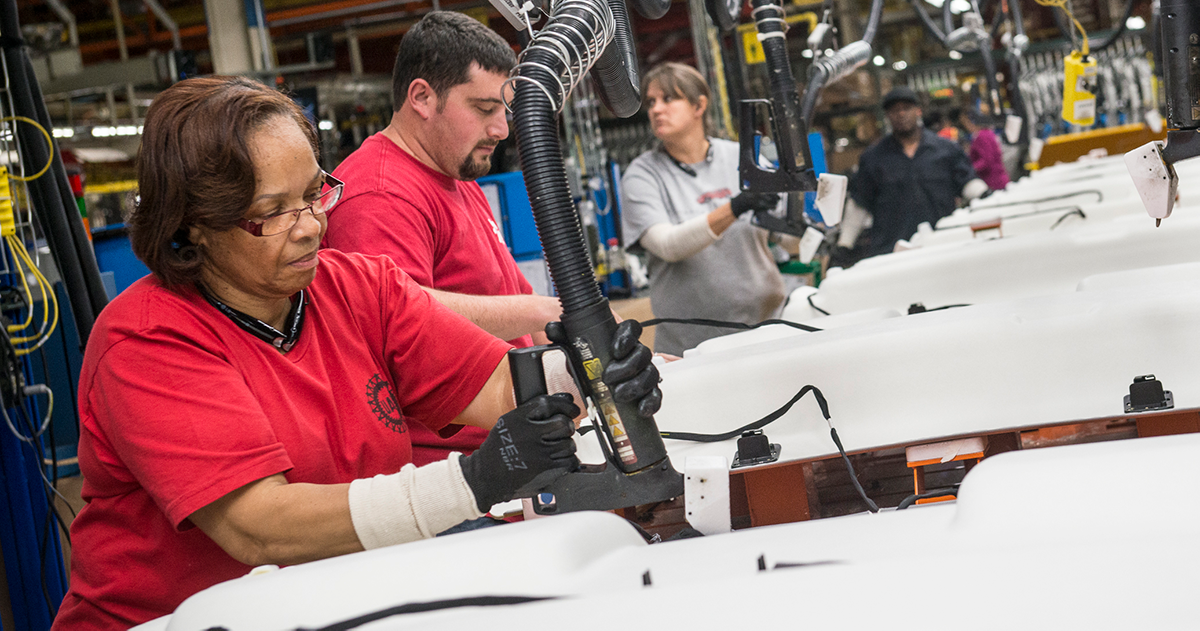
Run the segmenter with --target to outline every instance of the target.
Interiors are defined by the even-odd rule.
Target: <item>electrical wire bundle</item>
[[[1074,16],[1069,6],[1069,0],[1035,0],[1036,3],[1043,6],[1061,9],[1066,15],[1069,21],[1078,29],[1081,36],[1081,44],[1080,51],[1085,58],[1090,54],[1088,37],[1086,31],[1078,20]],[[1075,38],[1072,33],[1072,40]]]
[[[50,558],[50,551],[58,549],[53,524],[57,523],[69,542],[68,524],[55,505],[60,499],[74,515],[74,511],[57,489],[58,464],[56,447],[50,427],[54,409],[54,393],[45,383],[29,384],[29,366],[20,358],[42,349],[58,326],[60,311],[55,290],[26,247],[25,239],[36,239],[32,209],[18,217],[18,199],[30,200],[29,191],[21,187],[47,174],[53,161],[48,161],[41,169],[31,175],[10,174],[8,167],[0,164],[0,233],[7,248],[3,255],[3,271],[10,277],[9,286],[21,289],[19,300],[9,295],[4,307],[7,312],[25,311],[23,320],[10,323],[7,318],[0,319],[5,328],[0,334],[0,373],[0,413],[7,429],[20,445],[28,446],[33,456],[31,469],[36,468],[42,484],[48,509],[37,536],[41,567],[41,588],[51,620],[60,594],[52,594],[44,569]],[[50,154],[54,155],[53,139],[43,126],[28,117],[6,115],[0,122],[11,124],[24,123],[35,127],[45,139]],[[44,394],[47,403],[39,420],[38,406],[29,398]],[[1,139],[6,143],[17,138],[16,129],[4,129]],[[21,142],[14,142],[15,151],[7,151],[6,155],[22,155]],[[41,358],[44,381],[49,381],[44,352]],[[35,302],[30,276],[41,299]],[[17,170],[24,172],[23,161],[18,161]],[[46,448],[47,436],[51,445]]]
[[[23,356],[43,346],[58,325],[59,307],[56,295],[52,288],[48,291],[49,282],[33,260],[25,246],[23,240],[17,235],[16,200],[9,182],[9,177],[22,185],[45,175],[52,164],[49,160],[43,168],[31,176],[9,175],[7,168],[0,165],[0,234],[8,246],[11,264],[10,272],[19,278],[24,292],[26,311],[25,322],[7,325],[7,331],[16,350],[17,356]],[[29,275],[34,276],[41,298],[42,321],[34,333],[30,328],[34,321],[33,296],[29,286]],[[11,116],[0,118],[0,122],[24,122],[37,128],[44,136],[49,147],[53,149],[53,141],[48,131],[35,121],[26,117]]]

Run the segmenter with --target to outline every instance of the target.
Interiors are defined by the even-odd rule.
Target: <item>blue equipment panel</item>
[[[826,156],[825,156],[823,135],[819,132],[810,132],[808,135],[808,142],[815,176],[827,172]],[[805,213],[811,217],[819,221],[824,221],[820,214],[815,208],[816,192],[805,192]]]
[[[492,206],[493,214],[502,228],[507,245],[514,258],[519,261],[543,258],[542,248],[521,171],[484,176],[477,180]]]
[[[122,291],[140,278],[150,273],[150,270],[133,254],[124,224],[116,224],[93,232],[93,245],[99,269],[103,272],[113,272],[117,293]],[[115,294],[108,297],[111,299],[115,298]]]

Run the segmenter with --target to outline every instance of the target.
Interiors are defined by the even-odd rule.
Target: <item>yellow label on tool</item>
[[[602,365],[600,359],[594,359],[583,362],[583,363],[588,381],[599,379],[601,378],[602,370]]]
[[[1091,126],[1095,123],[1096,101],[1095,95],[1091,90],[1096,83],[1097,63],[1095,58],[1086,58],[1078,51],[1073,51],[1064,61],[1064,78],[1062,112],[1062,117],[1066,122],[1083,126]]]

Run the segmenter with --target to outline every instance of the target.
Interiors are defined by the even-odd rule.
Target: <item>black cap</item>
[[[885,111],[895,103],[904,102],[909,102],[916,105],[920,104],[917,94],[910,88],[906,86],[898,86],[889,91],[883,98],[882,106]]]

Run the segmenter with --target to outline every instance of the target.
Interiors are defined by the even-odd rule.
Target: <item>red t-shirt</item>
[[[532,294],[532,289],[509,252],[479,184],[456,180],[427,167],[380,133],[371,136],[333,172],[345,185],[342,199],[328,214],[328,229],[321,245],[348,252],[388,255],[420,285],[450,292],[473,295],[505,295]],[[470,426],[447,440],[418,426],[412,430],[414,464],[421,465],[447,458],[451,450],[470,454],[486,437],[485,431]],[[532,345],[531,337],[525,336],[509,342],[518,348]]]
[[[55,622],[55,629],[123,629],[172,612],[189,595],[249,571],[187,520],[193,512],[248,483],[282,472],[291,483],[334,484],[396,471],[410,461],[410,432],[416,425],[443,430],[475,397],[510,347],[434,301],[388,259],[322,251],[317,276],[306,292],[309,301],[299,341],[286,355],[240,328],[191,289],[180,295],[166,290],[150,276],[136,282],[102,311],[89,340],[79,386],[80,425],[79,462],[84,477],[83,496],[87,503],[71,527],[73,547],[70,588]]]

